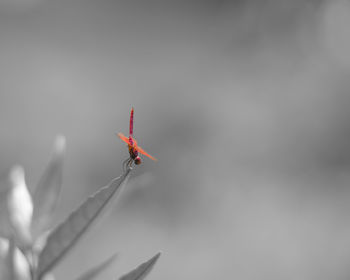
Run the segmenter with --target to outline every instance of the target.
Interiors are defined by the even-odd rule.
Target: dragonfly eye
[[[134,163],[137,165],[141,164],[141,158],[138,156],[134,159]]]

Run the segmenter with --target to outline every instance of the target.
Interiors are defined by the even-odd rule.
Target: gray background
[[[49,159],[55,135],[60,132],[68,138],[63,191],[55,221],[61,220],[88,195],[122,172],[122,162],[128,155],[125,145],[115,136],[116,132],[127,133],[130,107],[135,106],[135,135],[141,146],[160,160],[156,163],[144,158],[144,164],[136,168],[133,178],[112,212],[95,228],[55,270],[58,279],[74,279],[80,272],[105,258],[116,251],[120,253],[117,263],[102,275],[100,279],[112,279],[162,250],[163,255],[149,279],[262,279],[321,280],[349,278],[350,248],[350,109],[349,79],[350,67],[350,5],[349,1],[263,0],[232,1],[80,0],[2,0],[0,6],[0,125],[1,131],[0,160],[0,174],[4,179],[12,164],[22,164],[25,168],[28,183],[32,191]]]

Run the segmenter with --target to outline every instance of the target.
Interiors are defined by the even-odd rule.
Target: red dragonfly
[[[141,164],[141,159],[139,155],[138,156],[139,153],[144,155],[152,159],[153,160],[158,161],[155,158],[146,152],[139,146],[138,145],[136,140],[133,136],[133,128],[134,114],[134,110],[132,106],[130,116],[129,133],[129,137],[127,137],[121,133],[118,133],[119,138],[126,143],[127,143],[130,156],[130,157],[127,161],[127,165],[131,166],[132,160],[137,165]]]

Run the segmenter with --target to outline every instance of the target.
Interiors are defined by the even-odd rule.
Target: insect
[[[127,137],[121,133],[118,133],[118,137],[123,141],[127,143],[130,156],[125,162],[126,165],[130,167],[133,161],[136,165],[142,164],[141,163],[141,159],[139,155],[139,153],[144,155],[152,159],[153,160],[157,161],[158,160],[146,152],[139,146],[138,145],[136,140],[133,136],[133,132],[134,112],[134,108],[132,107],[130,115],[129,132],[129,137]]]

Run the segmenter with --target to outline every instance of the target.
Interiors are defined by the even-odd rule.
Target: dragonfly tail
[[[130,115],[130,119],[129,132],[129,136],[132,137],[133,135],[133,130],[134,114],[134,108],[132,107]]]

